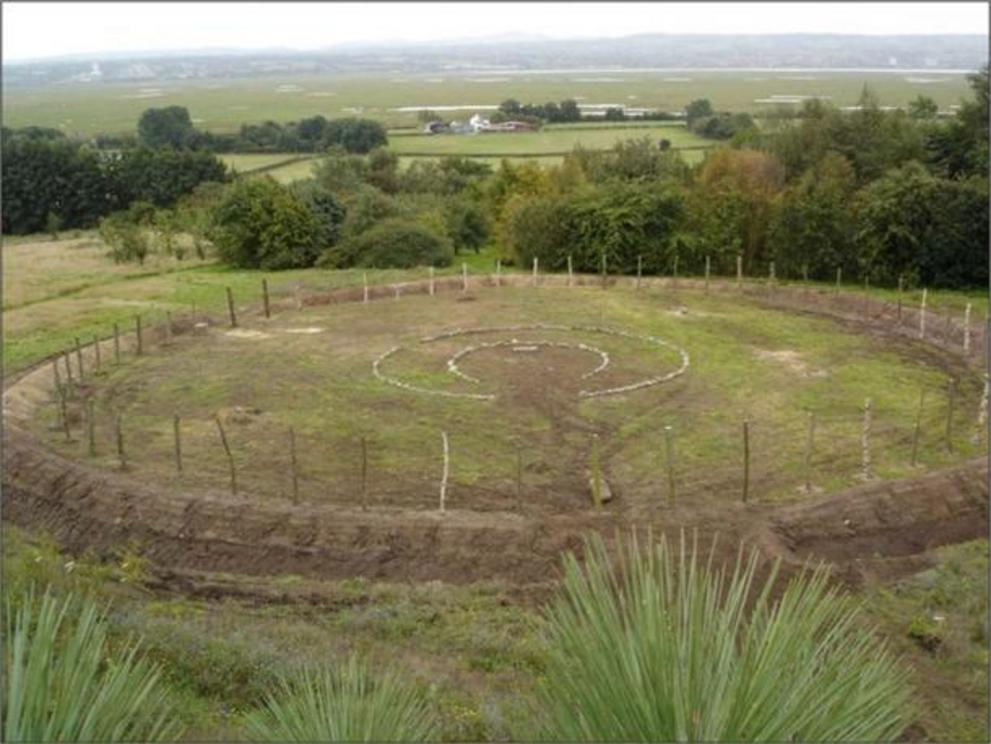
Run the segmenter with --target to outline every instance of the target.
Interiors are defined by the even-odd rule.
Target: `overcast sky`
[[[174,50],[204,48],[271,48],[320,49],[347,42],[424,41],[512,34],[538,34],[553,38],[620,36],[638,33],[788,33],[801,32],[879,34],[983,34],[988,32],[988,4],[984,2],[880,3],[645,3],[475,3],[205,3],[52,3],[8,2],[2,2],[4,60],[17,60],[83,53]]]

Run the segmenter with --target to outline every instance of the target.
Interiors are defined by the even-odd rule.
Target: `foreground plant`
[[[157,666],[140,657],[137,643],[110,650],[107,641],[107,624],[94,603],[71,596],[61,601],[47,593],[37,603],[31,595],[24,597],[15,611],[7,604],[7,625],[4,647],[3,740],[9,742],[55,742],[165,741],[175,739],[180,730]]]
[[[267,698],[263,709],[250,714],[246,721],[249,734],[255,741],[340,742],[397,741],[423,741],[431,739],[436,728],[433,717],[424,700],[409,686],[392,673],[373,678],[366,667],[353,656],[344,664],[333,668],[304,669],[280,681],[279,689]]]
[[[541,702],[547,716],[544,739],[580,741],[887,741],[901,734],[908,722],[910,690],[907,671],[858,620],[858,609],[849,598],[828,587],[824,568],[795,577],[776,602],[770,594],[778,566],[761,587],[755,582],[756,550],[745,560],[741,551],[731,574],[699,559],[695,544],[671,549],[663,538],[640,547],[635,539],[618,542],[616,564],[613,568],[601,537],[588,539],[584,571],[572,553],[567,555],[563,594],[548,612],[547,625],[550,647],[546,684],[541,689]]]

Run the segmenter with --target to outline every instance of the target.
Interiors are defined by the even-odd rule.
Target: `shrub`
[[[325,227],[318,216],[299,198],[288,189],[269,178],[238,181],[233,184],[225,198],[213,212],[213,226],[210,236],[221,258],[234,267],[274,270],[312,266],[318,256]]]
[[[268,697],[263,709],[250,714],[246,721],[249,734],[256,741],[307,742],[426,741],[434,736],[436,725],[432,714],[423,699],[397,676],[388,673],[375,680],[365,666],[352,656],[345,664],[335,668],[305,669],[291,676],[281,678],[277,691]]]
[[[180,732],[176,720],[176,713],[161,679],[160,669],[139,656],[137,645],[128,643],[109,651],[106,622],[92,602],[71,596],[60,602],[47,592],[37,604],[31,595],[20,600],[16,611],[7,602],[7,631],[4,650],[3,739],[8,742],[47,741],[174,741]]]
[[[448,266],[453,260],[453,249],[449,240],[444,236],[420,224],[400,218],[389,218],[356,236],[346,239],[322,256],[319,265],[340,267],[359,266],[371,268],[411,268],[417,266]]]
[[[860,622],[853,602],[828,587],[824,568],[794,578],[777,601],[771,600],[776,569],[761,586],[755,582],[756,550],[745,561],[742,551],[731,574],[698,557],[695,544],[670,549],[663,538],[641,549],[636,540],[617,541],[617,564],[614,570],[601,537],[586,542],[586,569],[582,570],[573,554],[567,555],[563,594],[547,613],[546,630],[550,645],[546,683],[540,689],[540,701],[547,713],[547,737],[567,741],[870,741],[896,738],[906,726],[910,693],[906,671]]]

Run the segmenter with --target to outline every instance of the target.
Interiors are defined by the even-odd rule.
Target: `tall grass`
[[[731,572],[700,558],[695,543],[670,548],[665,540],[649,539],[642,549],[635,538],[618,541],[616,564],[613,568],[601,537],[587,541],[584,571],[573,554],[567,555],[563,593],[548,611],[546,628],[550,644],[546,684],[541,687],[540,702],[547,715],[542,739],[580,741],[869,741],[894,739],[908,722],[910,690],[905,669],[858,620],[858,609],[849,598],[828,586],[824,568],[795,577],[775,602],[770,593],[778,568],[760,585],[755,579],[757,551],[745,558],[742,549]]]
[[[396,675],[389,673],[373,679],[365,665],[352,656],[341,666],[316,669],[305,668],[291,676],[281,678],[278,689],[266,699],[263,709],[254,712],[246,718],[247,731],[254,741],[285,742],[317,742],[427,741],[433,738],[436,729],[433,716],[425,701]]]
[[[2,731],[5,742],[56,742],[164,741],[174,739],[180,732],[157,666],[141,658],[137,645],[129,643],[109,651],[106,622],[93,602],[70,596],[60,601],[47,592],[37,603],[31,594],[22,599],[15,610],[8,600],[4,656],[3,709]]]

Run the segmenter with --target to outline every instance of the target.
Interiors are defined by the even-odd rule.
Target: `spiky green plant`
[[[374,678],[363,663],[352,655],[345,663],[334,667],[304,668],[280,680],[279,688],[267,698],[263,708],[252,713],[246,719],[247,730],[255,741],[306,742],[426,741],[433,737],[435,730],[434,718],[427,704],[415,690],[392,672]]]
[[[61,601],[47,592],[36,603],[33,593],[21,598],[16,609],[7,601],[7,626],[4,646],[3,739],[8,742],[56,742],[160,741],[173,739],[181,732],[157,666],[140,657],[137,643],[127,643],[111,652],[107,640],[107,623],[93,602],[70,595]]]
[[[549,647],[547,683],[541,687],[540,702],[547,715],[543,739],[579,741],[872,741],[897,737],[908,723],[910,690],[906,670],[858,620],[858,609],[850,598],[829,586],[824,568],[794,577],[777,601],[771,597],[778,566],[760,587],[755,579],[757,551],[745,558],[742,548],[731,573],[698,556],[695,541],[670,549],[665,539],[649,539],[642,550],[636,539],[618,540],[614,567],[601,537],[587,540],[585,568],[569,553],[562,593],[545,616]]]

